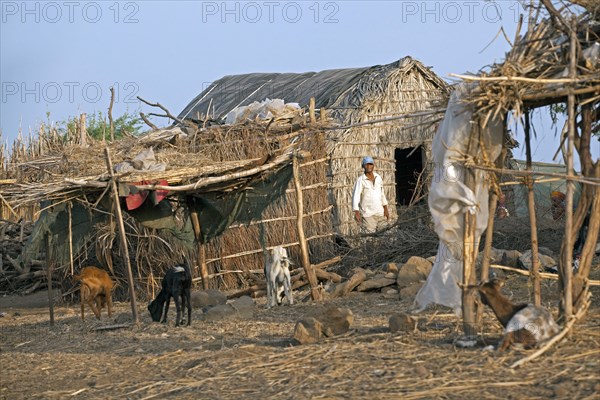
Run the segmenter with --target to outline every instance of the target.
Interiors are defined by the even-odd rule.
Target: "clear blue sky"
[[[176,114],[207,85],[224,75],[253,72],[302,72],[390,63],[408,55],[421,60],[445,80],[449,73],[474,72],[488,64],[502,60],[510,46],[499,31],[502,26],[509,38],[513,39],[519,13],[524,11],[518,1],[251,1],[233,2],[211,1],[2,1],[0,37],[0,79],[2,86],[0,105],[0,126],[5,141],[12,143],[21,125],[24,134],[36,129],[49,112],[51,121],[60,121],[80,113],[106,112],[110,98],[109,88],[114,85],[118,95],[113,114],[118,116],[124,112],[150,111],[150,107],[138,104],[137,95],[154,102],[160,102]],[[550,161],[553,153],[554,132],[546,119],[538,127],[538,134],[543,137],[534,157],[541,161]],[[158,125],[166,125],[167,120],[154,120]]]

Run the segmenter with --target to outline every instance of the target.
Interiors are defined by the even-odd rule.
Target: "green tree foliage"
[[[113,120],[115,141],[126,135],[140,135],[143,125],[142,119],[126,111],[124,114],[118,117]],[[86,119],[87,131],[87,135],[97,140],[110,140],[110,124],[107,116],[100,111],[96,113],[88,115]],[[65,126],[66,134],[77,132],[77,127],[79,123],[79,117],[70,117],[66,123],[61,124]]]

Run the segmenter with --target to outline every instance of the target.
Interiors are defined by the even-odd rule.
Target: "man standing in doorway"
[[[372,157],[367,156],[362,159],[362,166],[364,172],[356,181],[354,187],[352,201],[352,207],[355,219],[361,226],[363,233],[372,233],[376,231],[379,223],[383,223],[385,220],[389,220],[388,203],[383,190],[383,182],[381,176],[374,171],[374,161]]]

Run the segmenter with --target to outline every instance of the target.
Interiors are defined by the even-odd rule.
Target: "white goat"
[[[288,256],[286,249],[281,246],[278,246],[272,249],[271,253],[267,258],[264,269],[267,286],[267,308],[270,308],[276,305],[281,305],[283,296],[284,292],[290,306],[293,304],[293,298],[292,294],[290,272],[289,268],[292,264]]]

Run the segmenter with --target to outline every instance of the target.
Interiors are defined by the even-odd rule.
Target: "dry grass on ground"
[[[514,371],[508,366],[532,352],[516,349],[500,354],[484,351],[482,346],[471,349],[459,349],[452,342],[460,336],[461,324],[447,309],[433,308],[419,315],[417,331],[394,335],[388,332],[388,319],[393,313],[410,310],[411,301],[387,298],[377,293],[353,293],[348,297],[327,302],[351,309],[355,317],[354,325],[349,333],[314,345],[297,346],[291,339],[295,322],[315,306],[309,302],[266,310],[263,299],[258,300],[253,319],[215,323],[203,322],[198,319],[200,312],[195,310],[193,326],[178,328],[152,323],[147,312],[143,309],[140,326],[112,331],[95,331],[95,327],[129,321],[130,309],[128,303],[119,303],[112,319],[80,321],[78,305],[58,307],[56,326],[49,328],[46,308],[8,308],[8,298],[0,299],[0,311],[7,313],[0,321],[0,399],[102,398],[161,399],[165,398],[214,399],[267,398],[373,398],[377,399],[466,398],[570,398],[585,399],[597,398],[600,389],[600,290],[593,288],[593,304],[585,321],[578,325],[572,338],[555,346],[538,359]],[[527,278],[510,275],[505,291],[517,301],[528,301]],[[501,329],[490,311],[486,310],[481,332],[484,343],[494,343],[501,336]],[[557,315],[556,281],[543,281],[543,300]],[[296,298],[301,299],[307,292],[298,292]]]

